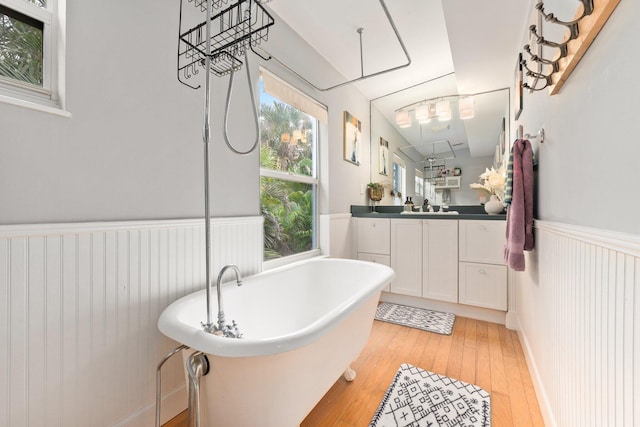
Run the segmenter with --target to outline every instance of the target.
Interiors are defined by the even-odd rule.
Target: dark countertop
[[[490,215],[484,211],[484,207],[480,205],[450,206],[448,210],[460,212],[458,214],[436,213],[426,212],[428,213],[420,213],[402,214],[403,206],[376,206],[376,213],[372,213],[372,207],[364,205],[351,205],[351,213],[353,217],[378,218],[396,218],[405,219],[409,218],[418,219],[466,220],[506,220],[506,214]],[[437,212],[440,207],[433,207]]]

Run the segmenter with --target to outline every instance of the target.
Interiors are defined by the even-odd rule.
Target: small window
[[[44,23],[0,5],[0,75],[6,78],[42,87],[43,83],[43,37]]]
[[[393,179],[394,193],[397,195],[406,195],[406,167],[405,162],[401,158],[394,154],[393,173]]]
[[[279,258],[317,249],[317,189],[318,185],[317,170],[317,147],[319,119],[326,120],[326,109],[310,98],[265,71],[261,69],[260,92],[260,135],[261,209],[264,220],[264,260]]]
[[[58,13],[63,0],[0,0],[0,95],[0,99],[16,104],[15,100],[32,102],[50,107],[62,108],[58,82],[62,75],[63,39]]]

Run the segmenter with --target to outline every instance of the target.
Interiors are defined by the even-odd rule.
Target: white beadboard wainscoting
[[[526,272],[515,274],[518,328],[546,424],[567,427],[640,426],[640,236],[605,231],[536,220],[536,249],[526,255]]]
[[[114,425],[153,426],[155,411],[155,373],[159,360],[178,344],[161,335],[157,328],[157,319],[164,308],[173,301],[204,286],[204,220],[143,221],[11,226],[0,226],[0,426],[109,426]],[[212,218],[212,274],[214,281],[222,265],[234,262],[246,276],[262,270],[263,248],[262,217]],[[163,422],[174,416],[186,407],[186,391],[180,357],[175,357],[163,367]]]

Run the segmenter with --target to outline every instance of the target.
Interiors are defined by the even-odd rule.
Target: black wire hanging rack
[[[238,0],[229,5],[229,0],[215,0],[211,2],[210,34],[207,35],[206,18],[191,28],[183,30],[183,4],[181,0],[177,62],[178,81],[190,87],[199,88],[186,82],[198,73],[205,65],[207,36],[210,40],[210,72],[217,76],[223,76],[240,69],[243,64],[242,57],[248,48],[264,59],[268,59],[256,52],[254,48],[268,39],[269,29],[274,23],[274,19],[258,0]],[[207,0],[187,0],[202,12],[206,12],[207,6]]]

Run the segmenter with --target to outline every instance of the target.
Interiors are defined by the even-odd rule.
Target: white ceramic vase
[[[496,195],[491,195],[489,201],[485,203],[484,207],[486,212],[490,215],[494,215],[501,214],[504,210],[504,206],[502,202],[500,201]]]

